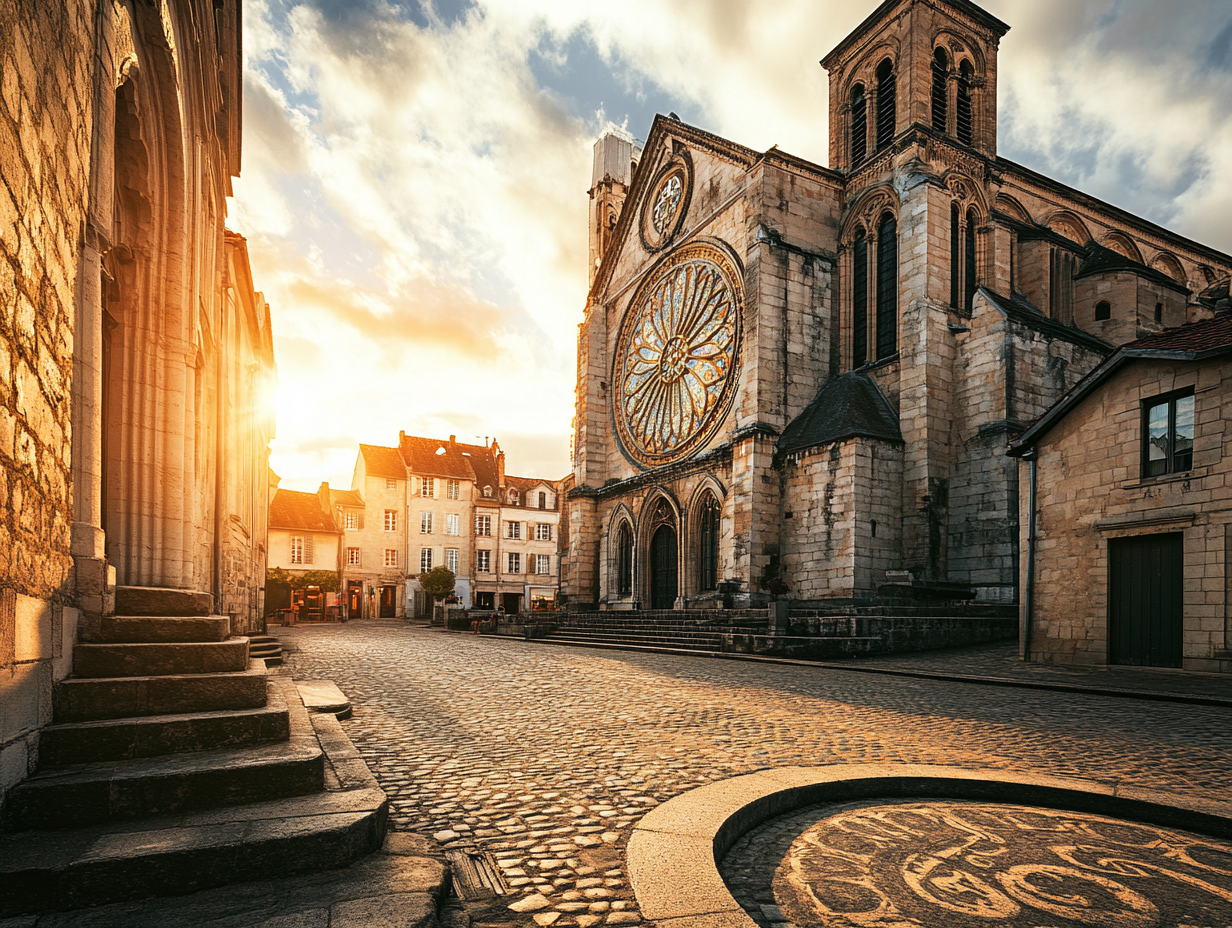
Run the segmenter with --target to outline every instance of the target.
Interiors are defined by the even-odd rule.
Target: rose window
[[[653,466],[681,457],[703,445],[721,423],[733,395],[740,340],[740,294],[738,277],[729,258],[709,245],[695,245],[681,250],[639,291],[624,321],[616,365],[618,431],[625,448],[638,462]]]
[[[661,236],[666,235],[671,228],[680,206],[683,196],[683,185],[679,174],[673,174],[663,184],[655,201],[653,210],[652,223],[655,232]]]

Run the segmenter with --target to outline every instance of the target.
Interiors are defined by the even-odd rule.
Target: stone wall
[[[1029,656],[1036,660],[1099,665],[1108,660],[1108,555],[1110,539],[1180,532],[1184,537],[1184,668],[1194,670],[1232,672],[1232,661],[1226,657],[1229,631],[1229,539],[1232,535],[1232,434],[1226,427],[1232,416],[1232,361],[1226,359],[1195,363],[1138,361],[1124,367],[1045,436],[1039,446],[1036,575]],[[1196,390],[1197,430],[1192,471],[1172,477],[1143,480],[1140,467],[1142,400],[1187,387]],[[1029,520],[1029,462],[1021,463],[1023,552]],[[1024,555],[1022,567],[1024,585],[1027,566]]]
[[[70,526],[73,521],[71,393],[81,236],[85,224],[94,113],[92,96],[93,4],[78,0],[55,3],[0,2],[0,404],[0,808],[9,789],[35,769],[38,758],[38,730],[51,721],[53,682],[69,675],[77,618]]]

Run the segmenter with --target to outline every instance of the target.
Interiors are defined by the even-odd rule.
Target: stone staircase
[[[1007,639],[1017,634],[1015,607],[952,603],[941,605],[823,605],[792,612],[777,629],[772,629],[768,610],[664,611],[618,611],[556,614],[551,634],[533,636],[546,643],[604,649],[720,655],[743,654],[787,657],[811,660],[834,660],[895,652],[918,651]]]
[[[10,791],[0,822],[0,918],[84,907],[151,896],[180,894],[229,883],[346,866],[382,845],[388,813],[387,800],[332,715],[307,712],[290,679],[267,677],[265,661],[251,656],[249,637],[229,637],[229,618],[204,614],[201,599],[166,591],[161,615],[148,615],[148,590],[127,598],[120,589],[116,607],[138,614],[108,616],[74,652],[73,675],[54,689],[54,723],[41,731],[38,772]]]
[[[266,635],[250,635],[249,640],[249,658],[264,660],[267,666],[281,665],[283,658],[283,652],[278,638]]]

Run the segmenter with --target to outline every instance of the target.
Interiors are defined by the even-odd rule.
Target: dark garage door
[[[1109,544],[1110,572],[1109,607],[1109,662],[1113,664],[1158,667],[1181,667],[1183,648],[1183,534],[1170,534],[1111,540]]]

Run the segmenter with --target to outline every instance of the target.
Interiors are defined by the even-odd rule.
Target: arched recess
[[[1145,265],[1146,263],[1140,250],[1134,241],[1122,233],[1114,231],[1108,233],[1101,244],[1105,247],[1136,263]]]
[[[608,522],[608,567],[607,600],[627,600],[632,598],[635,587],[635,519],[633,513],[626,504],[620,503],[613,512]]]
[[[1187,285],[1187,277],[1183,265],[1173,254],[1165,251],[1155,255],[1151,262],[1151,267],[1163,273],[1172,279],[1183,285]]]
[[[665,488],[657,488],[648,495],[639,515],[636,537],[635,586],[639,599],[650,609],[674,609],[681,596],[681,571],[680,554],[687,541],[682,535],[683,520],[680,505]]]
[[[695,489],[688,502],[687,532],[688,546],[683,559],[686,573],[685,594],[705,596],[716,593],[722,576],[722,555],[721,548],[723,512],[727,495],[721,483],[711,475],[706,475]]]
[[[878,185],[865,193],[848,212],[844,222],[840,250],[840,276],[846,282],[840,288],[844,336],[842,349],[844,362],[848,369],[856,369],[867,363],[888,358],[897,351],[897,229],[898,200],[892,189],[885,185]],[[883,235],[887,218],[894,227],[891,235]],[[892,252],[884,251],[887,245],[892,247]],[[891,264],[895,272],[889,273]]]
[[[196,319],[192,287],[194,252],[186,200],[188,154],[183,147],[185,119],[181,89],[186,84],[175,56],[174,24],[162,21],[167,5],[140,4],[115,7],[126,20],[134,52],[120,71],[112,124],[98,124],[99,142],[113,154],[114,177],[111,249],[103,265],[107,280],[103,338],[104,393],[101,414],[105,440],[103,497],[107,555],[121,585],[206,589],[208,585],[194,568],[203,540],[194,531],[208,488],[196,483],[201,393],[197,382],[204,357],[194,342]],[[195,268],[200,279],[212,279],[212,268]]]
[[[995,201],[995,210],[1023,224],[1035,224],[1028,210],[1015,198],[1006,194],[998,194]]]
[[[1085,246],[1093,240],[1088,228],[1083,220],[1075,214],[1067,210],[1062,210],[1052,214],[1047,223],[1047,227],[1055,233],[1079,245]]]

